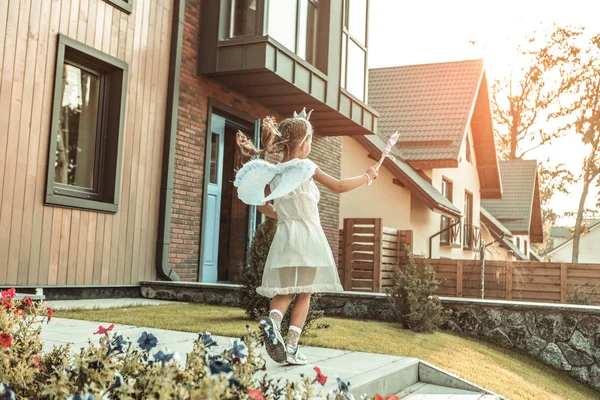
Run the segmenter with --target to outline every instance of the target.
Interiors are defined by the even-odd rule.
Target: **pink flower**
[[[315,372],[316,370],[317,375],[315,379],[318,382],[323,386],[326,384],[327,378],[327,377],[322,374],[320,368],[316,367],[314,367]]]
[[[4,299],[12,300],[15,296],[16,295],[16,291],[15,288],[12,288],[5,291],[1,291],[0,294],[3,300]]]
[[[0,346],[7,348],[8,348],[11,346],[12,340],[13,339],[11,335],[3,332],[4,333],[0,333]]]
[[[265,400],[264,397],[264,396],[260,390],[258,389],[248,389],[247,393],[250,399],[255,400]]]
[[[105,328],[101,326],[100,325],[98,331],[97,331],[93,334],[104,334],[108,333],[108,332],[113,330],[115,326],[116,325],[112,324],[107,328]]]
[[[29,297],[24,297],[22,301],[27,307],[32,307],[33,305],[32,299]]]

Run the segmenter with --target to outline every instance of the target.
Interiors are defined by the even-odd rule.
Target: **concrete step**
[[[494,395],[466,390],[420,382],[396,394],[402,399],[411,400],[492,400],[498,400],[501,398]]]

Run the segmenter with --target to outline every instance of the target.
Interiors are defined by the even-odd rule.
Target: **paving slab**
[[[131,307],[146,306],[156,306],[175,303],[180,304],[187,304],[185,303],[143,298],[116,298],[114,299],[99,299],[77,300],[59,300],[45,301],[44,303],[47,307],[51,307],[55,310],[68,310],[91,309],[105,309]]]

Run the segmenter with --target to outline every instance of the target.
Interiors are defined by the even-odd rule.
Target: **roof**
[[[508,160],[500,162],[500,170],[502,182],[503,194],[503,199],[487,199],[481,201],[481,205],[499,221],[514,234],[529,234],[531,242],[536,243],[543,241],[543,232],[541,214],[541,206],[539,196],[539,181],[537,171],[537,161],[533,160]]]
[[[556,226],[552,227],[550,233],[550,237],[557,238],[568,238],[571,236],[571,232],[567,227],[563,227]]]
[[[529,260],[529,258],[508,238],[501,239],[501,240],[515,255],[517,257],[522,260]]]
[[[484,208],[480,207],[481,220],[491,229],[495,231],[495,232],[499,237],[503,235],[508,237],[512,237],[512,233],[501,223],[490,213]]]
[[[529,252],[530,258],[533,261],[543,262],[544,261],[543,257],[542,257],[530,248]]]
[[[587,222],[589,231],[593,230],[600,227],[600,220],[587,220],[583,222]],[[573,239],[571,236],[570,238],[556,247],[551,250],[548,254],[551,254],[568,245],[572,243]]]
[[[449,216],[457,217],[461,215],[460,210],[450,201],[443,196],[436,188],[405,162],[400,159],[397,155],[397,150],[393,149],[391,153],[394,158],[386,158],[383,165],[391,171],[399,181],[403,184],[425,203],[429,207]],[[377,135],[369,135],[371,136],[356,137],[356,140],[368,151],[377,158],[381,157],[381,152],[385,147],[386,141]]]
[[[501,189],[487,84],[483,60],[467,60],[463,61],[414,65],[375,69],[369,70],[369,104],[379,111],[378,128],[381,137],[388,136],[397,131],[401,134],[396,146],[399,150],[398,155],[414,168],[423,169],[458,167],[460,153],[470,125],[473,133],[473,143],[483,190],[482,197],[501,198]]]

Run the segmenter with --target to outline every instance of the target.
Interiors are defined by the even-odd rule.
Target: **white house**
[[[584,233],[580,236],[579,253],[579,263],[600,263],[600,219],[588,219],[583,221],[586,226]],[[553,227],[551,231],[551,236],[554,241],[554,248],[548,254],[549,259],[554,262],[572,262],[573,240],[571,232],[568,228],[562,227]]]
[[[389,136],[398,130],[400,138],[393,151],[394,159],[385,160],[379,178],[373,187],[363,187],[340,198],[340,228],[344,218],[382,218],[385,227],[413,231],[413,252],[433,258],[471,259],[482,240],[480,199],[500,199],[503,195],[493,130],[486,75],[482,59],[464,61],[374,69],[369,72],[369,104],[379,111],[378,135],[342,138],[342,176],[359,175],[379,158]]]

